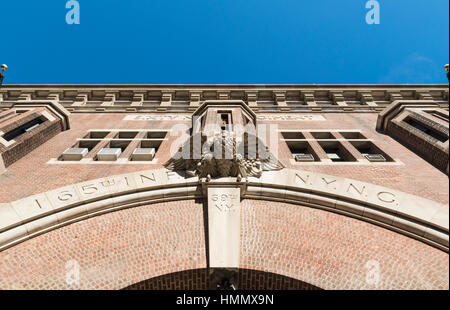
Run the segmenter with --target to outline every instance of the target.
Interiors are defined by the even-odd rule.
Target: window
[[[24,134],[36,128],[41,125],[44,121],[39,118],[37,118],[33,120],[5,134],[4,134],[3,138],[7,141],[10,141],[15,139],[23,134]]]
[[[340,142],[336,141],[327,142],[319,141],[319,144],[322,148],[328,157],[332,162],[353,162],[357,159],[353,157],[349,151],[345,149],[345,148]]]
[[[292,155],[291,163],[316,164],[345,163],[360,164],[391,162],[395,162],[395,160],[381,149],[358,130],[332,130],[328,131],[322,130],[313,130],[293,131],[281,131],[282,138],[286,143]],[[361,155],[357,156],[357,150]]]
[[[445,142],[450,139],[442,133],[441,133],[434,129],[428,127],[424,124],[421,123],[411,118],[408,118],[404,121],[408,124],[428,135],[441,142]]]
[[[287,144],[291,152],[293,157],[296,162],[310,162],[319,161],[318,157],[315,153],[312,148],[307,141],[287,141]]]
[[[350,143],[368,160],[371,162],[393,162],[394,160],[387,154],[374,144],[373,142],[369,141],[351,141]]]
[[[218,113],[220,117],[220,124],[219,124],[222,130],[232,131],[233,130],[232,125],[232,115],[231,111],[218,111]]]
[[[91,130],[69,148],[65,150],[58,160],[63,162],[66,161],[74,162],[83,160],[83,163],[97,162],[106,163],[136,163],[152,161],[159,149],[167,134],[167,131],[161,130],[137,130]]]
[[[448,123],[449,121],[449,116],[445,114],[440,111],[436,110],[426,110],[423,112],[425,112],[431,115]]]
[[[119,132],[116,136],[116,138],[121,139],[132,139],[136,137],[138,133],[137,131],[126,131],[124,132]]]
[[[84,137],[87,139],[102,139],[106,137],[110,132],[108,131],[91,131]]]
[[[360,132],[338,132],[346,139],[366,139],[366,137]]]
[[[331,139],[335,139],[335,137],[329,132],[311,132],[311,134],[315,139],[320,140]]]
[[[282,135],[284,139],[305,139],[305,136],[300,132],[282,132]]]

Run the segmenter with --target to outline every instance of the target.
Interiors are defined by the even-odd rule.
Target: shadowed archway
[[[208,269],[205,268],[201,269],[195,269],[172,273],[148,279],[131,285],[122,290],[208,290],[210,286],[209,282],[210,278]],[[256,270],[242,269],[238,269],[238,285],[237,289],[242,290],[321,290],[321,288],[305,282],[278,274]]]

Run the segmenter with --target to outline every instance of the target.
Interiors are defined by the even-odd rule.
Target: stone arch
[[[186,178],[183,174],[160,169],[116,176],[83,182],[29,197],[0,206],[0,251],[28,239],[68,224],[102,214],[126,208],[155,203],[194,199],[205,199],[206,189],[209,185],[241,187],[241,199],[250,199],[283,202],[313,207],[349,216],[373,223],[420,240],[448,252],[449,207],[439,203],[383,187],[353,180],[315,173],[289,169],[264,173],[262,177],[239,181],[234,178],[225,178],[214,180],[208,183],[196,178]]]
[[[163,275],[158,277],[151,278],[128,286],[123,290],[206,290],[210,289],[209,276],[209,270],[205,268],[201,269],[187,270]],[[258,270],[244,269],[238,270],[239,278],[237,281],[240,290],[321,290],[321,288],[294,278],[287,277],[282,275]]]
[[[243,204],[240,252],[240,268],[238,273],[239,281],[261,279],[263,286],[270,280],[295,281],[288,285],[298,288],[300,283],[306,283],[303,288],[341,289],[382,288],[400,289],[409,288],[448,288],[448,254],[416,240],[366,222],[325,210],[279,202],[267,203],[262,200],[245,199]],[[195,273],[189,274],[188,270],[208,270],[207,247],[202,203],[191,199],[145,205],[118,210],[89,218],[45,233],[0,252],[0,287],[18,289],[42,288],[47,289],[122,289],[148,281],[180,273],[188,279],[194,279]],[[370,260],[379,261],[381,268],[381,283],[375,287],[366,283],[366,271],[365,263]],[[74,286],[74,282],[67,283],[67,275],[78,262],[81,277],[80,284]],[[247,288],[260,288],[261,283],[247,283]]]

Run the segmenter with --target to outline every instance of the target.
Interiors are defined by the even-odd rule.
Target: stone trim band
[[[56,100],[70,112],[166,112],[186,113],[195,111],[204,100],[243,100],[254,112],[369,112],[378,113],[395,100],[432,100],[448,110],[448,85],[386,85],[291,85],[9,85],[2,88],[0,94],[0,110],[6,110],[16,103],[21,102],[33,102],[37,100]]]
[[[348,179],[304,171],[289,169],[266,172],[259,178],[251,177],[238,183],[236,178],[228,178],[214,179],[208,182],[197,177],[185,178],[184,174],[163,169],[138,172],[88,181],[64,187],[9,203],[0,204],[0,251],[33,237],[68,224],[101,214],[121,209],[154,203],[205,198],[208,186],[238,186],[241,190],[241,199],[259,199],[280,201],[319,208],[371,222],[420,240],[447,252],[449,247],[449,207],[429,200],[380,186]]]

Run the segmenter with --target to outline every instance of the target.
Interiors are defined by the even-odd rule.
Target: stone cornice
[[[0,92],[0,111],[10,108],[15,102],[39,100],[56,100],[65,107],[68,111],[77,113],[104,112],[130,113],[135,112],[145,113],[178,112],[185,113],[194,111],[206,100],[243,100],[254,112],[379,112],[395,100],[433,100],[442,108],[448,109],[448,85],[443,84],[425,85],[367,85],[363,84],[347,85],[298,85],[294,84],[252,85],[234,85],[228,84],[208,85],[176,85],[172,84],[150,85],[137,84],[133,85],[103,85],[99,84],[87,85],[4,85]]]
[[[308,88],[321,88],[326,89],[335,88],[342,89],[351,88],[388,89],[392,88],[396,89],[437,88],[448,88],[448,84],[3,84],[3,89],[12,88],[37,88],[35,89],[51,88],[68,89],[66,88],[87,89],[103,88],[118,89],[122,88],[137,89],[149,89],[153,88],[160,89],[189,89],[193,88],[198,89],[223,89],[227,88],[242,89],[263,89]]]

